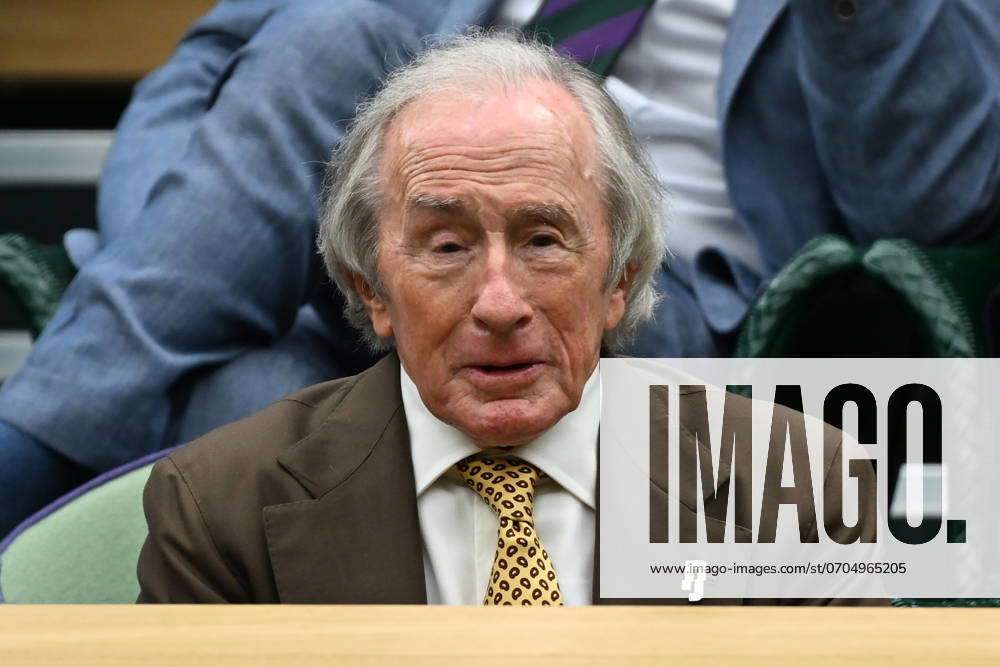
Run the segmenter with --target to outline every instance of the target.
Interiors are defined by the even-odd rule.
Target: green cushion
[[[820,236],[806,244],[770,282],[749,313],[734,356],[747,357],[983,357],[988,347],[984,314],[990,291],[1000,283],[1000,239],[965,246],[927,247],[902,239],[882,239],[869,246],[858,246],[836,236]]]
[[[151,463],[96,487],[58,509],[17,536],[0,557],[0,589],[8,603],[133,603],[139,592],[136,570],[139,552],[148,531],[142,508],[142,493],[152,467]]]

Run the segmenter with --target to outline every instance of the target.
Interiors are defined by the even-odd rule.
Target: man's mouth
[[[517,363],[506,365],[484,365],[477,366],[475,367],[485,372],[494,373],[513,372],[530,367],[535,362],[523,362],[521,363]]]
[[[502,390],[513,390],[530,385],[544,368],[544,364],[539,361],[521,361],[510,363],[471,364],[464,367],[464,372],[471,381],[485,389]]]

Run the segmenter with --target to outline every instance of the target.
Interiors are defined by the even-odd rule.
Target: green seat
[[[733,356],[744,357],[982,357],[993,351],[985,316],[988,299],[1000,281],[1000,239],[972,245],[930,248],[903,239],[884,239],[867,246],[854,245],[839,236],[820,236],[805,245],[774,277],[751,309]],[[961,607],[1000,607],[1000,598],[903,598],[892,601],[895,606]],[[900,453],[890,452],[889,470],[898,469]]]
[[[61,604],[84,603],[133,603],[139,592],[136,574],[138,556],[147,531],[142,505],[142,492],[154,462],[171,451],[166,449],[105,474],[51,504],[25,521],[0,544],[0,600],[10,603],[42,603]]]
[[[771,281],[749,313],[735,351],[736,357],[973,357],[986,356],[990,346],[985,317],[986,305],[992,290],[1000,283],[1000,238],[976,245],[928,247],[903,239],[884,239],[867,246],[855,245],[836,235],[819,236],[805,245]]]

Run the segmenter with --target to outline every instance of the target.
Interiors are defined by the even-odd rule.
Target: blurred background
[[[0,5],[0,234],[19,232],[43,244],[59,243],[67,229],[95,226],[96,180],[118,119],[129,99],[134,83],[167,59],[186,28],[214,4],[214,0],[4,0]],[[9,295],[0,291],[0,379],[7,377],[23,362],[32,341],[22,314],[13,305]]]

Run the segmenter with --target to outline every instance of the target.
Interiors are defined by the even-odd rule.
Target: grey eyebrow
[[[455,197],[448,198],[425,194],[420,194],[408,198],[407,202],[408,208],[426,209],[455,214],[466,212],[467,207],[464,201]]]
[[[563,223],[574,221],[574,217],[569,211],[559,204],[526,204],[515,209],[515,214],[518,218],[538,221],[544,223],[556,225]]]
[[[513,218],[525,221],[538,222],[555,226],[574,222],[575,218],[568,210],[561,205],[552,203],[531,203],[518,206],[512,211]],[[407,198],[408,208],[430,210],[446,213],[452,215],[466,215],[470,210],[465,200],[457,197],[443,197],[427,194],[419,194]]]

